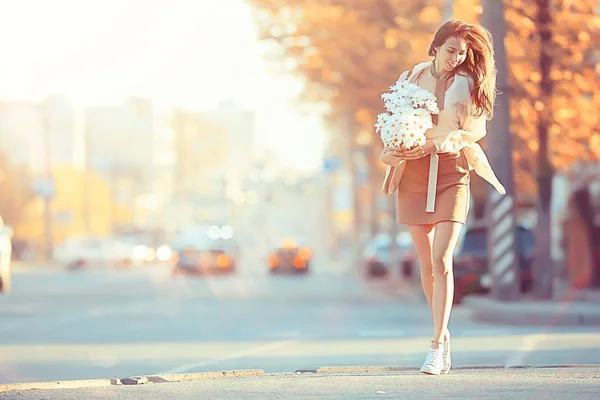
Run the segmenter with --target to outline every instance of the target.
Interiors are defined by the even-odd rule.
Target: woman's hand
[[[383,162],[388,165],[394,167],[398,167],[400,162],[404,159],[402,156],[402,151],[400,150],[393,150],[384,148],[382,152],[380,157]]]
[[[401,157],[407,160],[416,160],[427,156],[428,155],[436,152],[437,148],[434,142],[430,140],[427,140],[424,146],[418,146],[413,148],[409,150],[406,150],[401,153]]]

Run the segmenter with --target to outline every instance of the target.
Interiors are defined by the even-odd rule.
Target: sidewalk
[[[83,381],[58,382],[17,387],[13,385],[0,385],[0,399],[17,399],[27,400],[42,399],[64,400],[78,398],[90,400],[101,399],[115,399],[126,400],[141,399],[150,400],[177,399],[181,400],[204,399],[360,399],[368,398],[387,399],[432,399],[436,398],[493,399],[557,399],[576,398],[580,400],[596,398],[600,386],[597,378],[600,373],[600,366],[563,366],[565,367],[487,368],[467,368],[453,370],[449,376],[432,376],[420,374],[416,369],[351,367],[331,367],[308,372],[266,374],[261,370],[223,372],[143,377],[136,386],[136,381],[111,379]]]
[[[463,301],[463,307],[470,310],[472,319],[479,322],[517,325],[600,325],[600,302],[594,301],[584,301],[588,299],[593,300],[593,296],[584,298],[572,296],[561,301],[555,300],[546,301],[524,300],[519,300],[512,302],[505,302],[482,296],[468,296]]]

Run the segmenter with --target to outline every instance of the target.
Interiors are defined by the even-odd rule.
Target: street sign
[[[69,224],[74,220],[74,216],[72,212],[67,210],[64,210],[60,211],[55,214],[55,221],[61,224]]]
[[[323,167],[325,171],[329,172],[333,172],[339,169],[341,165],[341,162],[339,158],[325,158],[323,162]]]
[[[49,177],[44,177],[42,178],[38,178],[34,183],[34,190],[37,195],[43,199],[47,199],[50,200],[54,198],[55,194],[55,182],[53,178]]]

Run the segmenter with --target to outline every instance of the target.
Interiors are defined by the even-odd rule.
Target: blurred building
[[[226,137],[227,147],[225,158],[229,179],[234,180],[241,181],[253,165],[255,149],[255,128],[256,120],[254,112],[250,110],[245,110],[238,107],[232,102],[221,102],[218,106],[211,110],[202,112],[199,115],[207,122],[220,129],[222,134]]]
[[[169,135],[165,135],[165,146],[168,141],[173,153],[172,159],[166,157],[160,167],[160,185],[166,188],[169,184],[168,176],[172,176],[170,189],[172,196],[168,205],[165,204],[163,222],[169,231],[175,231],[186,226],[218,219],[221,223],[230,220],[233,197],[247,175],[252,166],[254,150],[254,115],[252,111],[243,110],[230,103],[221,103],[215,109],[202,111],[194,110],[175,109],[169,116],[170,140],[166,139]]]
[[[72,164],[77,150],[74,143],[73,126],[73,110],[66,97],[58,95],[46,97],[43,102],[19,101],[0,101],[0,149],[16,164],[28,164],[35,173],[40,173],[44,170],[47,160],[51,166]]]
[[[56,166],[61,165],[73,165],[80,150],[77,146],[74,133],[74,111],[66,96],[60,95],[54,95],[46,98],[42,106],[42,113],[44,117],[45,128],[47,129],[48,150],[48,157],[50,164]]]
[[[175,110],[172,117],[174,134],[175,158],[175,194],[180,197],[215,197],[223,195],[223,181],[228,169],[228,157],[229,143],[225,128],[210,121],[198,112],[194,111]]]
[[[39,104],[31,102],[4,101],[0,103],[0,150],[15,163],[20,164],[42,159],[42,150],[41,146],[36,146],[36,142],[41,144],[42,134],[42,121]]]
[[[84,109],[82,136],[83,162],[87,170],[95,171],[105,178],[109,184],[116,203],[127,205],[130,210],[132,224],[135,220],[137,197],[153,191],[153,184],[156,173],[154,160],[155,156],[155,116],[152,100],[140,98],[131,98],[122,104],[112,105],[91,106]]]
[[[155,117],[152,102],[147,99],[132,98],[120,105],[86,107],[85,114],[85,143],[86,163],[87,167],[113,177],[121,175],[135,176],[138,183],[143,185],[149,182],[153,172],[154,160],[154,135]]]
[[[234,180],[241,180],[248,172],[252,166],[254,150],[254,115],[253,111],[241,110],[231,103],[222,103],[213,110],[203,111],[175,110],[172,115],[172,123],[175,153],[175,192],[179,195],[221,196],[225,194],[227,186]]]

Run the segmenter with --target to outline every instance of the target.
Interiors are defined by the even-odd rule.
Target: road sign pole
[[[501,93],[497,99],[495,116],[488,124],[487,145],[490,162],[500,180],[506,188],[507,194],[503,196],[491,189],[488,198],[487,210],[488,232],[488,265],[492,280],[491,296],[499,300],[514,300],[519,297],[520,289],[520,272],[516,231],[514,177],[512,151],[512,139],[510,131],[510,114],[508,93],[506,53],[504,43],[506,32],[503,1],[494,0],[482,0],[483,11],[482,23],[492,34],[494,41],[494,48],[498,73],[497,86]]]

